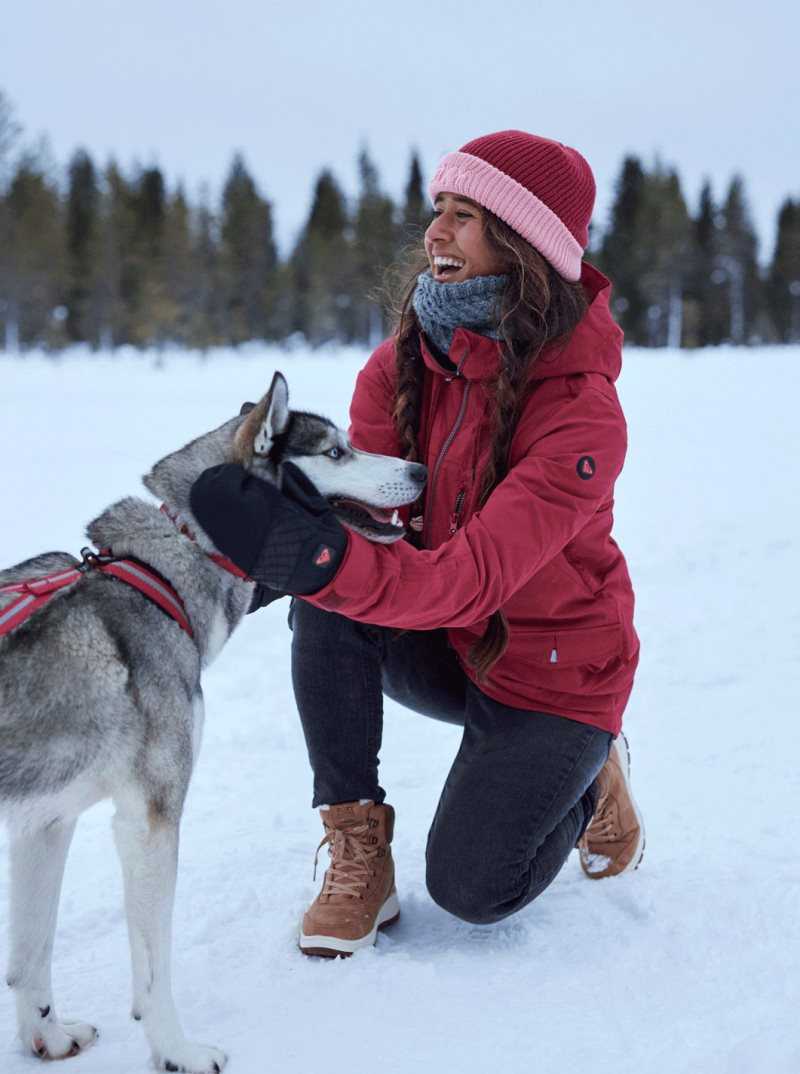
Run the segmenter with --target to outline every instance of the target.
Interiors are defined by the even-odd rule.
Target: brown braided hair
[[[499,303],[500,370],[494,383],[494,430],[491,453],[480,479],[477,507],[482,507],[497,484],[507,475],[512,438],[521,412],[532,387],[528,372],[545,346],[561,339],[565,342],[586,311],[587,301],[580,282],[568,282],[526,241],[491,212],[476,206],[482,213],[485,236],[509,278]],[[418,275],[429,265],[418,246],[406,262],[406,282],[399,301],[390,305],[395,320],[396,382],[393,418],[406,459],[420,462],[418,436],[424,375],[420,346],[420,328],[412,303]],[[491,615],[483,637],[471,648],[468,659],[481,683],[508,646],[509,630],[506,618],[500,609]],[[421,501],[412,506],[412,515],[421,513]],[[421,538],[412,532],[409,539],[418,544]]]

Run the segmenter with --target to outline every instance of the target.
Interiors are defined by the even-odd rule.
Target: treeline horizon
[[[399,265],[420,242],[430,214],[418,153],[412,151],[402,199],[396,203],[381,187],[378,171],[365,147],[358,156],[359,190],[349,197],[329,168],[315,178],[308,216],[293,247],[281,258],[274,238],[274,205],[262,195],[241,154],[235,154],[216,205],[203,195],[192,201],[180,183],[170,186],[161,168],[134,166],[126,172],[113,160],[100,168],[85,149],[76,149],[60,178],[42,149],[14,150],[21,132],[6,98],[0,93],[0,349],[13,353],[36,347],[55,351],[80,342],[94,349],[236,346],[250,341],[375,344],[392,330],[392,316],[384,301],[400,284],[379,288],[390,267]],[[787,197],[778,210],[773,258],[762,269],[757,261],[757,237],[748,209],[744,178],[734,174],[719,201],[706,180],[695,209],[688,207],[677,171],[658,162],[648,168],[636,155],[627,155],[620,166],[606,229],[592,228],[586,257],[613,280],[612,308],[630,343],[647,347],[800,342],[800,200]]]

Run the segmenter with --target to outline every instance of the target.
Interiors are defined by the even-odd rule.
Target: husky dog
[[[73,1056],[94,1043],[98,1031],[87,1023],[59,1021],[51,989],[51,955],[64,864],[78,814],[107,796],[115,801],[114,836],[122,865],[133,977],[133,1017],[143,1022],[157,1068],[206,1074],[221,1070],[227,1058],[218,1049],[189,1042],[183,1034],[170,990],[171,928],[181,812],[200,743],[203,718],[200,672],[218,652],[249,608],[255,585],[250,580],[221,568],[216,550],[191,515],[188,491],[205,468],[236,460],[267,481],[279,482],[281,462],[291,459],[328,498],[344,523],[375,541],[395,541],[405,532],[394,508],[415,501],[426,479],[425,466],[354,450],[344,433],[323,417],[289,410],[287,383],[278,372],[259,404],[158,462],[143,481],[170,514],[141,499],[126,498],[113,505],[87,527],[95,546],[145,565],[178,593],[191,627],[191,635],[140,592],[96,570],[89,570],[0,640],[0,812],[11,828],[10,986],[15,990],[20,1038],[42,1060]],[[78,561],[66,553],[48,553],[0,573],[0,621],[12,598],[1,587],[74,569]]]

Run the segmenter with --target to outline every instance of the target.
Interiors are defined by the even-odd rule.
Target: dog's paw
[[[180,1074],[220,1074],[227,1061],[227,1056],[221,1050],[211,1047],[193,1044],[187,1041],[180,1046],[171,1048],[168,1054],[156,1060],[157,1069],[170,1072],[180,1072]]]
[[[64,1023],[43,1021],[29,1039],[31,1048],[34,1054],[44,1060],[55,1060],[68,1058],[77,1055],[92,1045],[99,1036],[98,1030],[93,1026],[83,1023]]]

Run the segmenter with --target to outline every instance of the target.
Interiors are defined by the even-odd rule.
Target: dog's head
[[[358,451],[350,444],[345,433],[325,417],[288,408],[288,386],[282,374],[277,371],[266,394],[253,406],[244,405],[241,414],[158,462],[143,481],[149,490],[183,515],[190,517],[189,488],[204,469],[226,462],[237,462],[262,479],[279,484],[282,463],[290,461],[303,471],[328,501],[343,524],[373,541],[390,544],[406,533],[395,509],[416,501],[428,477],[425,466],[396,458]]]

